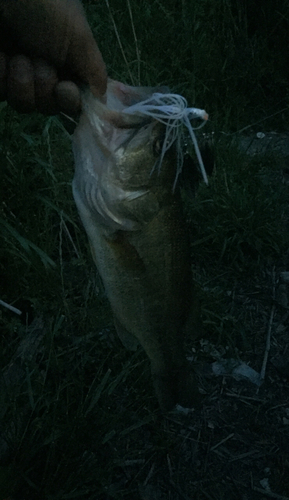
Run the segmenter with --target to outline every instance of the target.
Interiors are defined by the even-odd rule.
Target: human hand
[[[96,44],[79,0],[0,0],[0,100],[7,100],[10,105],[20,112],[40,111],[46,114],[54,114],[62,110],[68,114],[76,114],[80,109],[80,95],[78,84],[88,84],[93,94],[100,98],[105,94],[107,79],[105,66],[100,52]]]

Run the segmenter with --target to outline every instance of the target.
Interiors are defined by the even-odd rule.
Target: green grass
[[[146,477],[145,466],[154,457],[157,463],[171,451],[172,439],[159,417],[150,377],[148,362],[141,350],[132,355],[123,349],[113,333],[113,321],[100,279],[95,274],[84,232],[79,221],[71,192],[73,164],[69,138],[58,117],[46,118],[36,115],[19,115],[1,103],[0,120],[1,207],[0,212],[0,298],[25,312],[21,319],[4,309],[0,309],[1,346],[0,361],[3,368],[9,363],[28,331],[31,317],[41,317],[45,325],[45,334],[37,357],[18,364],[22,372],[21,383],[1,391],[1,426],[10,447],[0,462],[0,500],[12,495],[18,500],[29,498],[37,500],[138,498],[139,479]],[[283,46],[287,44],[288,2],[275,2],[272,14],[269,2],[265,2],[256,26],[249,26],[243,11],[228,0],[130,2],[110,1],[110,14],[105,3],[86,0],[84,4],[111,76],[130,84],[155,85],[164,84],[187,97],[189,103],[206,109],[210,115],[212,130],[233,132],[261,120],[260,128],[288,130],[288,109],[262,122],[265,118],[288,107],[288,54],[284,55]],[[216,140],[216,170],[208,187],[201,184],[195,200],[184,194],[185,203],[192,237],[192,252],[195,275],[203,305],[204,335],[234,351],[237,343],[232,331],[246,344],[241,325],[227,308],[225,289],[237,280],[255,274],[281,260],[288,248],[288,234],[286,188],[282,183],[278,156],[250,158],[233,147],[228,139]],[[123,480],[126,460],[139,460],[140,475]],[[116,24],[123,51],[119,47],[111,16]],[[133,27],[130,19],[129,6],[133,16]]]
[[[240,153],[235,147],[219,143],[217,147],[217,170],[210,182],[209,186],[200,186],[196,201],[187,198],[189,216],[191,220],[194,253],[198,261],[202,260],[214,262],[218,265],[225,264],[235,271],[239,269],[243,273],[245,269],[250,272],[254,266],[258,266],[268,260],[277,259],[288,246],[288,234],[285,230],[286,220],[285,212],[287,205],[287,188],[282,184],[281,159],[276,154],[255,156],[249,159],[245,153]]]
[[[4,418],[6,422],[17,422],[16,428],[7,425],[6,432],[13,458],[0,469],[4,475],[5,471],[12,475],[12,482],[10,492],[20,491],[23,496],[30,494],[32,498],[93,498],[89,496],[97,491],[102,492],[115,474],[116,462],[122,459],[122,455],[112,449],[112,444],[117,437],[118,441],[134,429],[154,420],[154,414],[143,409],[143,404],[132,403],[126,408],[122,408],[122,419],[119,418],[121,399],[119,394],[123,383],[129,382],[132,402],[135,383],[130,373],[134,370],[134,380],[144,361],[139,359],[139,353],[127,362],[123,353],[112,352],[105,348],[99,350],[98,332],[78,338],[65,338],[65,326],[62,318],[56,318],[45,337],[45,350],[37,362],[26,363],[26,376],[14,397],[10,399],[10,405]],[[146,378],[149,379],[149,373],[146,369]]]

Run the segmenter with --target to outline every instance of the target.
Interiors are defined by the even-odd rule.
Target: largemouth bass
[[[166,126],[152,119],[121,114],[121,111],[132,104],[146,98],[158,89],[131,87],[109,80],[106,106],[89,94],[83,97],[83,111],[73,138],[73,146],[76,168],[73,183],[73,194],[83,224],[88,236],[93,258],[103,282],[111,306],[118,335],[126,347],[133,348],[138,340],[150,359],[152,376],[160,407],[164,410],[172,409],[176,404],[188,407],[193,405],[198,394],[193,374],[187,364],[183,345],[184,327],[189,317],[192,303],[192,282],[189,239],[178,186],[173,190],[176,173],[176,151],[174,145],[167,151],[159,169],[154,168],[161,152]]]

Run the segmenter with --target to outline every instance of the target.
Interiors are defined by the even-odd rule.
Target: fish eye
[[[155,139],[153,143],[153,152],[154,156],[159,156],[161,153],[163,145],[164,139],[163,137],[159,137]]]

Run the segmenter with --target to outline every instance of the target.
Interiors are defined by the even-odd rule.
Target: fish
[[[191,314],[194,299],[189,233],[182,204],[181,193],[177,183],[175,187],[177,153],[174,145],[166,152],[161,165],[157,167],[165,136],[165,125],[149,117],[133,116],[122,112],[130,105],[142,101],[155,92],[167,92],[164,88],[134,87],[109,79],[105,103],[94,97],[88,92],[83,95],[82,113],[73,137],[73,149],[75,161],[75,173],[73,181],[73,196],[83,225],[87,234],[93,258],[104,285],[111,308],[117,333],[125,347],[134,351],[139,343],[150,360],[153,383],[161,411],[169,411],[177,405],[192,407],[200,396],[194,372],[186,359],[184,347],[184,333]]]

